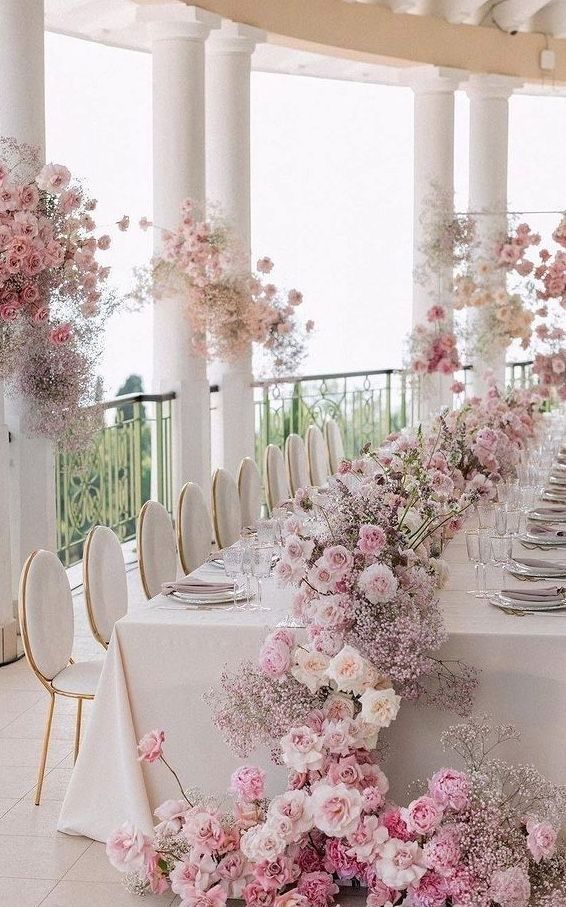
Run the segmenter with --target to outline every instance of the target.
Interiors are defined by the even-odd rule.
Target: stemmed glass
[[[468,558],[474,565],[475,570],[476,586],[475,590],[468,592],[478,598],[483,598],[482,585],[485,589],[485,569],[482,569],[483,577],[483,584],[480,572],[480,563],[479,540],[480,530],[467,530],[465,535]]]
[[[243,565],[244,555],[244,549],[241,545],[237,544],[222,551],[222,557],[225,571],[227,576],[233,580],[233,606],[230,610],[244,610],[247,604],[245,600],[242,605],[238,605],[236,601],[237,589],[237,581],[244,577],[244,569]]]
[[[487,503],[481,503],[477,504],[478,524],[480,529],[493,528],[495,519],[495,507],[491,502]]]
[[[254,610],[267,611],[272,610],[263,604],[262,599],[262,580],[270,577],[271,573],[274,549],[272,545],[259,545],[250,548],[249,553],[251,565],[251,573],[256,578],[257,586],[257,602]]]
[[[512,558],[513,536],[507,534],[490,536],[491,560],[495,566],[501,569],[501,588],[504,584],[504,580],[505,570]]]

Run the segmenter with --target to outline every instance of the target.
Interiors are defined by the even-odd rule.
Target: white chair
[[[212,487],[212,502],[213,522],[216,541],[219,549],[227,548],[239,540],[241,527],[241,512],[238,488],[234,479],[224,468],[217,468],[213,474]]]
[[[306,438],[307,457],[308,459],[311,485],[315,487],[322,487],[326,485],[328,481],[329,475],[326,446],[322,433],[317,425],[310,425],[307,431]]]
[[[339,464],[345,457],[345,453],[342,435],[339,425],[332,417],[326,420],[324,427],[330,472],[332,475],[336,474]]]
[[[209,556],[212,548],[212,541],[213,533],[211,520],[205,496],[200,486],[189,481],[183,487],[180,494],[177,511],[177,540],[180,560],[182,569],[185,574],[189,574],[203,564]]]
[[[268,508],[270,512],[291,498],[291,494],[286,473],[284,459],[280,449],[275,444],[269,444],[266,449],[264,462],[265,486]]]
[[[114,624],[127,613],[128,603],[128,594],[125,564],[120,541],[112,529],[104,526],[96,526],[88,533],[83,554],[83,578],[87,615],[90,627],[94,637],[105,649],[108,647]]]
[[[262,485],[260,473],[255,460],[245,457],[241,462],[239,469],[237,482],[240,501],[241,515],[241,528],[253,527],[261,517],[262,501]]]
[[[71,658],[74,634],[74,620],[71,588],[64,568],[55,554],[45,550],[37,550],[29,556],[22,570],[19,593],[19,617],[24,650],[30,666],[51,697],[45,730],[36,791],[35,804],[39,806],[50,739],[56,695],[77,700],[74,757],[76,762],[80,743],[83,700],[93,700],[103,664],[102,660],[73,662]]]
[[[138,520],[137,535],[137,545],[140,575],[143,589],[147,598],[151,599],[160,593],[162,584],[176,579],[177,573],[177,555],[175,534],[170,516],[166,509],[161,503],[154,501],[147,501],[141,509]]]
[[[297,434],[290,434],[287,438],[285,444],[285,457],[287,472],[291,492],[294,496],[298,489],[307,487],[311,484],[309,475],[309,471],[305,446],[303,439]]]

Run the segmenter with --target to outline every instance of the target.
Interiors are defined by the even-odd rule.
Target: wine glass
[[[251,573],[256,578],[257,586],[257,602],[254,610],[267,611],[272,610],[263,604],[262,597],[262,584],[264,579],[268,578],[271,574],[274,549],[272,545],[259,545],[250,548],[249,552],[251,567]]]
[[[483,583],[480,574],[479,532],[479,530],[467,530],[465,534],[466,542],[466,547],[469,561],[474,564],[476,584],[475,590],[469,590],[469,594],[473,595],[477,598],[483,598],[482,587],[485,588],[485,569],[482,569],[483,577]]]
[[[504,580],[505,570],[508,566],[512,558],[513,537],[508,533],[503,535],[493,535],[490,537],[491,555],[491,561],[501,572],[501,588],[504,584]]]
[[[276,521],[269,519],[261,519],[256,522],[257,539],[259,546],[275,546],[278,527]]]

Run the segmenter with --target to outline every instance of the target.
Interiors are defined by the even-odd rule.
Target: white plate
[[[232,593],[218,593],[213,596],[207,596],[191,593],[171,592],[171,597],[178,601],[188,604],[199,606],[209,606],[229,604],[234,601],[243,601],[246,597],[246,592],[243,588],[236,591],[235,597]]]
[[[520,542],[527,545],[534,545],[542,547],[561,547],[566,546],[566,536],[540,535],[532,535],[528,533],[519,537]]]
[[[506,567],[506,572],[514,576],[520,577],[537,578],[543,579],[547,578],[566,579],[566,570],[563,568],[558,568],[555,570],[549,567],[538,568],[530,567],[513,562]]]
[[[528,512],[528,518],[533,521],[547,523],[555,523],[566,522],[566,511],[562,513],[558,512],[554,514],[546,514],[539,512],[536,508]]]

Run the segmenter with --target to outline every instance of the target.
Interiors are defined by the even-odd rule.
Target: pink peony
[[[265,772],[261,769],[256,767],[243,765],[232,774],[230,787],[233,792],[239,797],[249,801],[260,800],[265,796]]]
[[[555,853],[558,834],[556,830],[549,822],[540,822],[533,819],[528,819],[526,825],[527,835],[527,846],[537,864]]]
[[[497,870],[492,874],[489,895],[499,907],[527,907],[530,899],[531,888],[528,876],[523,868],[516,866],[501,870]]]
[[[460,811],[466,807],[469,801],[470,791],[470,778],[465,774],[452,769],[444,769],[435,773],[429,781],[429,792],[433,799],[440,805],[446,808],[448,807],[456,811]]]
[[[425,843],[424,848],[425,865],[430,869],[443,876],[447,877],[451,876],[455,868],[459,863],[461,854],[459,840],[456,830],[448,826],[440,829],[430,840]]]
[[[334,895],[339,894],[339,888],[335,883],[331,875],[323,872],[305,873],[300,879],[296,890],[307,898],[310,907],[326,907],[334,902]]]
[[[411,900],[413,907],[445,907],[448,890],[446,879],[432,872],[427,872],[420,880],[418,884],[411,889]]]
[[[401,814],[408,828],[418,835],[426,835],[435,830],[441,822],[443,815],[442,807],[431,797],[427,796],[422,796],[416,800],[412,801],[406,809],[401,809]]]
[[[162,754],[162,746],[165,739],[165,732],[162,730],[154,730],[141,738],[137,747],[138,753],[138,761],[144,761],[152,763],[158,760]]]
[[[342,783],[335,785],[321,783],[314,790],[311,796],[311,802],[315,825],[322,831],[330,837],[343,837],[349,835],[356,829],[361,815],[362,805],[361,793],[355,787],[349,787]]]
[[[273,640],[268,637],[261,649],[259,655],[259,666],[263,673],[274,679],[279,679],[285,676],[289,670],[291,665],[291,651],[288,645],[283,641],[277,640]]]
[[[129,823],[125,823],[108,838],[106,845],[106,854],[111,864],[121,872],[141,871],[153,853],[150,839]]]

